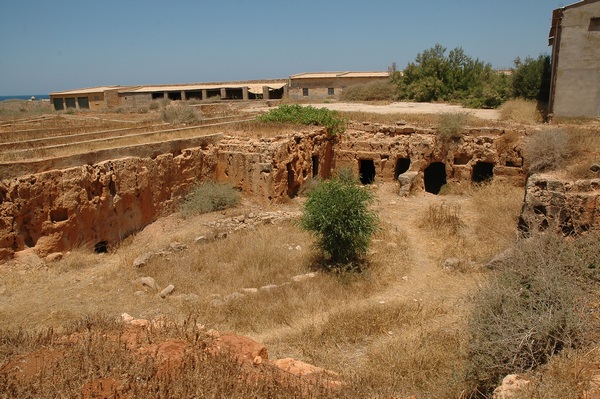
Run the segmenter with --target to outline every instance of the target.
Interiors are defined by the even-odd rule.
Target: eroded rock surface
[[[577,234],[600,226],[600,179],[569,180],[548,174],[534,174],[527,180],[526,193],[520,219],[520,228],[525,232],[550,229],[568,234]]]

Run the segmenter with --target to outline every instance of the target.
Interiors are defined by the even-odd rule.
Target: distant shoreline
[[[49,97],[47,94],[43,94],[37,95],[33,94],[35,95],[24,95],[0,96],[0,101],[11,100],[30,100],[32,96],[34,96],[36,100],[45,99],[49,99]]]

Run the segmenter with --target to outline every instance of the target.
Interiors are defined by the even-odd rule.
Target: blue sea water
[[[0,96],[0,101],[17,99],[18,100],[27,100],[31,99],[32,95],[31,94],[29,95],[20,95],[4,96]],[[34,96],[36,100],[43,99],[49,99],[49,97],[46,93],[41,95],[33,95]]]

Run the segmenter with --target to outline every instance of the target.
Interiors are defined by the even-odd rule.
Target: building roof
[[[367,77],[378,78],[389,77],[389,72],[374,71],[360,72],[354,72],[347,71],[343,72],[325,72],[305,73],[301,73],[294,75],[290,76],[290,79],[310,79],[333,78],[345,77],[354,78]]]
[[[553,10],[551,26],[548,36],[548,45],[550,46],[554,45],[555,37],[557,33],[557,29],[560,24],[562,17],[563,11],[574,8],[587,5],[598,2],[599,0],[584,0]]]
[[[288,82],[272,82],[250,83],[245,83],[242,82],[238,83],[210,84],[169,85],[139,86],[124,88],[119,92],[124,93],[143,93],[156,92],[183,91],[206,90],[213,90],[225,88],[226,89],[239,89],[247,87],[249,92],[256,93],[262,93],[263,86],[267,86],[271,89],[280,89],[285,86]]]
[[[117,85],[115,86],[100,86],[88,88],[70,90],[66,91],[52,92],[48,94],[53,95],[61,95],[59,96],[68,95],[88,94],[93,93],[101,93],[110,90],[118,89],[122,87]]]
[[[566,6],[564,6],[559,9],[568,9],[577,7],[593,3],[600,1],[600,0],[583,0]]]

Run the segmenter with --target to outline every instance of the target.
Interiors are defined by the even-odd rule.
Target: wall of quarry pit
[[[195,184],[212,179],[231,183],[242,190],[245,194],[271,201],[292,195],[313,172],[313,160],[318,159],[321,166],[320,176],[327,177],[331,166],[333,143],[321,128],[310,132],[259,140],[228,137],[209,141],[203,140],[201,146],[186,148],[186,144],[198,145],[196,141],[177,140],[177,149],[170,143],[167,153],[158,155],[145,146],[140,157],[134,155],[92,163],[88,153],[84,165],[68,167],[3,179],[0,183],[0,260],[10,258],[14,252],[31,247],[41,257],[83,246],[101,251],[144,227],[166,212],[173,210],[175,205]],[[57,166],[57,160],[35,162],[36,168],[45,164],[50,167]],[[78,162],[80,155],[72,159],[60,158],[60,165],[68,165],[73,161]],[[19,165],[15,164],[4,170],[19,170]],[[103,152],[95,157],[107,156],[110,152]],[[24,161],[25,168],[31,167],[30,162]]]
[[[444,139],[427,129],[420,130],[404,125],[387,126],[378,124],[351,123],[347,133],[338,137],[329,137],[323,129],[315,128],[299,133],[259,139],[226,136],[197,147],[186,147],[186,140],[180,140],[176,149],[170,148],[168,153],[148,156],[131,156],[4,179],[0,183],[0,259],[6,259],[16,251],[31,247],[42,256],[83,246],[100,249],[118,242],[126,236],[139,230],[163,214],[174,209],[174,205],[197,183],[211,179],[231,183],[247,195],[266,202],[276,202],[297,195],[303,185],[315,177],[328,178],[335,169],[350,168],[357,174],[372,173],[372,182],[401,182],[403,177],[410,176],[409,183],[402,194],[425,190],[431,192],[431,181],[474,181],[491,178],[504,179],[522,187],[526,182],[520,141],[506,139],[517,135],[495,129],[466,130],[457,140]],[[435,174],[429,173],[434,165]]]

